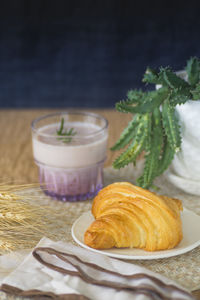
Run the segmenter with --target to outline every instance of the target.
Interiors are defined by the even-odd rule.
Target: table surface
[[[0,159],[1,173],[0,177],[6,180],[8,179],[13,183],[34,183],[38,181],[37,175],[37,168],[33,161],[31,137],[31,121],[40,116],[45,114],[54,112],[59,110],[42,109],[38,110],[0,110],[0,129],[1,127],[0,135]],[[121,131],[131,118],[131,115],[119,113],[113,110],[95,109],[97,110],[87,110],[90,111],[95,112],[100,114],[107,118],[109,122],[113,126],[109,126],[109,139],[108,144],[107,159],[105,163],[105,166],[111,165],[114,159],[118,154],[111,151],[108,149],[112,146],[119,136]]]
[[[20,184],[29,183],[38,183],[38,177],[37,168],[34,163],[32,154],[31,131],[31,121],[39,116],[61,110],[49,109],[29,109],[17,110],[9,109],[3,110],[0,110],[0,129],[1,127],[0,136],[0,158],[1,182],[7,182]],[[109,135],[107,157],[105,164],[105,166],[111,165],[114,159],[120,153],[113,152],[109,150],[118,138],[121,132],[131,118],[131,114],[123,114],[110,109],[95,109],[89,110],[88,111],[99,113],[108,119],[109,125]],[[193,292],[196,299],[200,299],[200,290]]]

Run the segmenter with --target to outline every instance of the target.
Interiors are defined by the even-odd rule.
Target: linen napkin
[[[92,252],[86,249],[81,248],[68,243],[60,242],[54,242],[44,237],[33,251],[32,251],[22,259],[22,255],[17,254],[18,260],[13,262],[15,255],[8,255],[1,258],[0,265],[4,261],[3,269],[6,274],[4,279],[0,270],[0,278],[1,290],[15,295],[33,297],[37,299],[46,299],[45,297],[56,299],[61,299],[84,300],[88,299],[101,300],[108,300],[112,299],[117,300],[121,299],[126,300],[134,299],[139,300],[153,299],[157,300],[162,299],[194,299],[191,294],[167,278],[134,264],[111,258],[101,254]]]

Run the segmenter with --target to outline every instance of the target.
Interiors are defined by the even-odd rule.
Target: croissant
[[[92,213],[95,218],[95,220],[86,231],[84,235],[84,243],[90,247],[97,249],[106,249],[114,247],[121,248],[121,247],[140,248],[149,251],[154,251],[174,248],[182,239],[182,226],[180,212],[183,208],[180,200],[158,195],[142,188],[133,185],[127,182],[118,182],[107,186],[100,191],[93,201],[92,209]]]

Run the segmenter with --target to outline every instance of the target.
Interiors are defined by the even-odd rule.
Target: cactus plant
[[[181,148],[181,135],[179,121],[175,112],[176,105],[182,105],[189,100],[196,100],[200,99],[200,60],[194,56],[187,61],[186,69],[187,81],[181,78],[168,67],[164,68],[162,67],[157,71],[148,67],[143,78],[143,82],[161,86],[156,90],[144,92],[140,90],[130,90],[127,94],[127,99],[116,103],[116,110],[123,113],[130,113],[134,116],[132,120],[121,134],[119,139],[111,149],[115,151],[126,147],[124,151],[119,155],[113,163],[113,167],[117,169],[121,168],[131,163],[135,163],[138,156],[143,150],[145,153],[145,163],[143,173],[137,180],[137,184],[144,188],[148,188],[152,186],[155,178],[163,173],[170,165],[175,155]]]

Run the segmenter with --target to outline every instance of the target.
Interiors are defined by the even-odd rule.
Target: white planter
[[[180,123],[182,140],[181,151],[176,154],[172,163],[166,174],[169,180],[175,185],[184,191],[191,194],[196,195],[200,195],[200,100],[196,101],[189,101],[181,105],[177,105],[176,110],[178,118]],[[175,73],[180,76],[182,79],[187,80],[187,75],[185,71],[180,71]],[[157,85],[156,90],[162,86]]]
[[[186,192],[197,195],[200,195],[200,101],[189,101],[181,105],[177,105],[176,109],[178,117],[180,122],[182,139],[181,151],[176,154],[171,166],[167,173],[168,178],[175,185]]]

